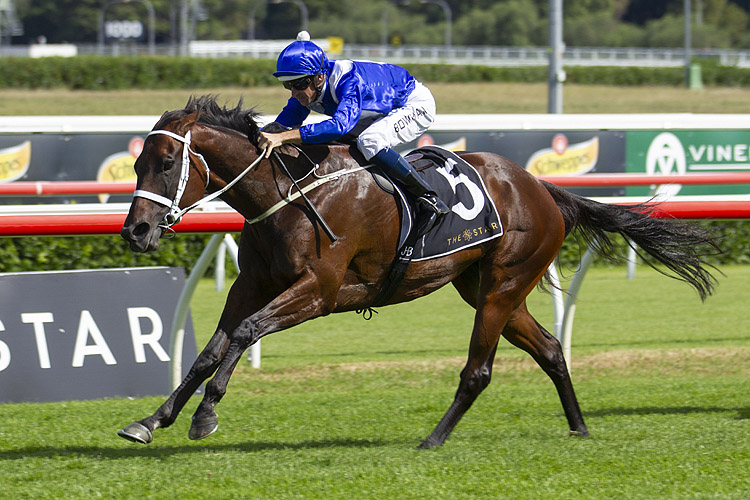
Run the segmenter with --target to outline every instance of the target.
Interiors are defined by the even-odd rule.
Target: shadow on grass
[[[309,450],[331,448],[374,448],[405,444],[397,441],[385,441],[374,439],[332,439],[328,440],[291,442],[268,442],[260,441],[226,444],[214,446],[194,445],[171,446],[147,445],[138,445],[134,443],[129,447],[67,446],[28,446],[15,449],[8,449],[0,451],[0,460],[15,460],[33,457],[38,458],[54,458],[78,456],[87,456],[91,458],[114,459],[127,459],[135,457],[152,458],[163,458],[186,453],[196,453],[207,454],[238,451],[248,453],[260,452],[270,450]],[[408,442],[406,446],[417,445],[416,440],[414,443]]]
[[[737,413],[736,420],[743,420],[750,419],[750,407],[738,408],[686,406],[677,406],[675,407],[647,407],[625,408],[606,408],[584,412],[585,417],[625,416],[630,415],[682,415],[712,413]]]

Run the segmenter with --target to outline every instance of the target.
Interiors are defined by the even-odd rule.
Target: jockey
[[[277,71],[273,74],[291,93],[291,97],[274,122],[286,129],[279,133],[271,133],[267,125],[261,135],[259,146],[268,158],[273,148],[286,143],[322,143],[336,140],[353,130],[360,120],[369,119],[376,120],[357,135],[357,146],[367,160],[373,161],[417,199],[420,210],[428,209],[438,217],[447,214],[450,210],[423,178],[393,147],[416,139],[434,122],[436,107],[432,93],[403,68],[391,64],[346,60],[329,61],[322,49],[311,41],[308,32],[302,31],[293,42],[282,51],[277,60]],[[302,125],[311,110],[332,117],[322,122]]]

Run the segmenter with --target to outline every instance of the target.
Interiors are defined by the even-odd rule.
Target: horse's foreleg
[[[333,293],[327,298],[321,292],[318,279],[308,274],[254,314],[243,320],[232,333],[228,348],[213,378],[207,383],[204,397],[194,415],[189,435],[190,439],[201,439],[215,432],[218,426],[218,418],[214,410],[215,406],[225,394],[228,382],[244,351],[264,336],[296,325],[313,318],[331,312],[335,299],[335,288],[329,288]]]
[[[536,322],[523,304],[508,322],[503,331],[503,336],[515,346],[529,353],[554,383],[561,401],[568,422],[571,435],[582,436],[588,436],[589,433],[583,419],[582,414],[577,400],[559,341]]]
[[[245,274],[241,273],[230,289],[219,326],[214,334],[197,358],[185,377],[177,388],[153,415],[133,423],[119,431],[118,435],[129,440],[146,444],[152,441],[152,433],[155,429],[167,427],[173,423],[186,403],[204,381],[214,373],[224,357],[230,345],[230,341],[227,332],[232,330],[239,323],[241,319],[257,309],[260,301],[256,296],[256,291],[247,280]]]
[[[158,428],[166,428],[175,421],[179,413],[192,395],[199,387],[216,369],[224,355],[229,344],[228,338],[224,331],[218,329],[193,364],[185,378],[169,397],[157,410],[153,415],[138,421],[118,431],[118,435],[135,442],[146,444],[152,441],[152,432]]]

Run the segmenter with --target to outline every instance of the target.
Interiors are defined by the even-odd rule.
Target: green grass
[[[220,88],[185,90],[70,91],[66,90],[0,90],[0,114],[8,116],[19,115],[159,115],[166,110],[182,108],[190,95],[218,94],[221,101],[233,105],[243,96],[246,107],[257,106],[260,112],[271,115],[278,113],[289,98],[289,92],[279,87]],[[750,113],[750,88],[709,87],[699,90],[665,86],[643,87],[632,87],[565,85],[563,91],[564,113]],[[548,92],[546,84],[469,83],[427,83],[436,98],[438,114],[485,113],[547,113]]]
[[[749,429],[750,321],[745,313],[750,266],[727,267],[716,295],[702,305],[689,287],[640,266],[635,280],[628,281],[622,268],[590,270],[579,299],[573,350],[573,377],[592,437],[571,439],[553,385],[527,357],[503,341],[498,353],[493,381],[442,448],[418,452],[414,447],[431,431],[451,401],[466,351],[472,313],[448,287],[422,300],[385,308],[368,323],[353,313],[324,317],[263,339],[263,367],[258,371],[241,361],[219,407],[220,431],[198,443],[187,439],[190,417],[200,399],[195,396],[172,428],[156,431],[154,442],[144,447],[119,439],[115,430],[150,413],[163,401],[160,397],[40,404],[0,405],[0,480],[5,498],[265,498],[507,498],[511,499],[692,498],[747,498],[750,461]],[[210,281],[204,279],[192,304],[199,345],[206,342],[220,312],[226,292],[216,293]],[[552,315],[548,296],[535,292],[529,302],[533,313],[549,328]]]
[[[0,484],[3,498],[24,499],[324,498],[371,499],[409,498],[716,499],[746,498],[750,489],[750,316],[746,313],[750,266],[725,267],[716,295],[703,304],[689,287],[640,266],[635,280],[628,281],[622,268],[591,269],[579,297],[573,340],[572,376],[592,437],[571,439],[552,384],[525,354],[501,340],[492,382],[443,447],[425,452],[414,448],[433,429],[452,399],[467,350],[473,313],[449,287],[416,302],[384,308],[369,323],[353,313],[321,318],[263,339],[261,371],[242,360],[219,407],[220,431],[198,443],[187,439],[190,417],[200,399],[193,398],[172,428],[155,432],[155,441],[144,448],[116,437],[116,430],[151,413],[164,398],[120,399],[60,403],[0,405]],[[708,89],[700,92],[671,88],[565,87],[565,112],[749,112],[747,89]],[[0,91],[0,112],[6,115],[82,114],[153,114],[183,106],[190,92],[124,92]],[[440,113],[546,112],[546,86],[433,85]],[[222,310],[225,292],[216,293],[205,279],[191,305],[199,347],[206,343]],[[231,103],[242,93],[248,105],[263,104],[262,112],[273,113],[285,102],[282,90],[216,89]],[[550,330],[552,326],[551,298],[536,291],[529,299],[530,311]]]
[[[624,268],[596,268],[587,275],[577,302],[573,341],[573,369],[579,356],[614,350],[679,349],[689,346],[701,347],[750,346],[750,315],[740,314],[747,296],[747,284],[750,279],[750,267],[729,265],[720,270],[727,276],[715,273],[720,282],[714,295],[702,304],[696,292],[686,284],[666,277],[643,265],[638,267],[635,280],[627,280]],[[395,362],[413,359],[443,359],[455,356],[460,367],[467,350],[474,310],[462,302],[452,287],[445,287],[428,298],[380,309],[371,321],[365,321],[354,313],[333,315],[308,322],[293,329],[272,335],[262,342],[264,368],[277,369],[323,363],[356,362],[365,359],[376,362]],[[193,304],[193,317],[199,345],[205,344],[217,323],[222,307],[202,300]],[[553,327],[552,296],[536,290],[529,298],[529,310],[551,332]],[[201,297],[214,295],[222,305],[224,294],[213,292],[213,283],[206,279],[198,290]],[[498,350],[499,354],[526,358],[524,354],[503,341]],[[569,281],[575,269],[563,270],[563,281]],[[725,323],[717,318],[733,318]]]

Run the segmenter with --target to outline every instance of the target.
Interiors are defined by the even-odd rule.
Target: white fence
[[[406,45],[399,47],[376,45],[344,44],[343,52],[334,57],[352,59],[367,59],[399,63],[436,63],[515,67],[548,65],[549,47],[459,46],[426,46]],[[566,47],[563,56],[563,64],[569,66],[677,67],[685,65],[685,54],[683,48],[617,48],[595,47]],[[275,59],[289,40],[233,40],[229,41],[191,41],[188,47],[188,55],[195,57],[220,58],[225,57]],[[66,45],[62,55],[102,54],[107,55],[149,55],[149,48],[146,44],[122,43],[99,47],[95,44],[72,46]],[[692,57],[717,59],[721,65],[750,68],[750,50],[707,49],[703,50],[694,49]],[[39,46],[0,46],[0,56],[37,56],[40,52]],[[155,54],[171,56],[181,55],[179,46],[174,44],[164,44],[155,46]],[[324,39],[314,41],[327,50],[328,42]],[[41,53],[53,51],[48,45]]]

